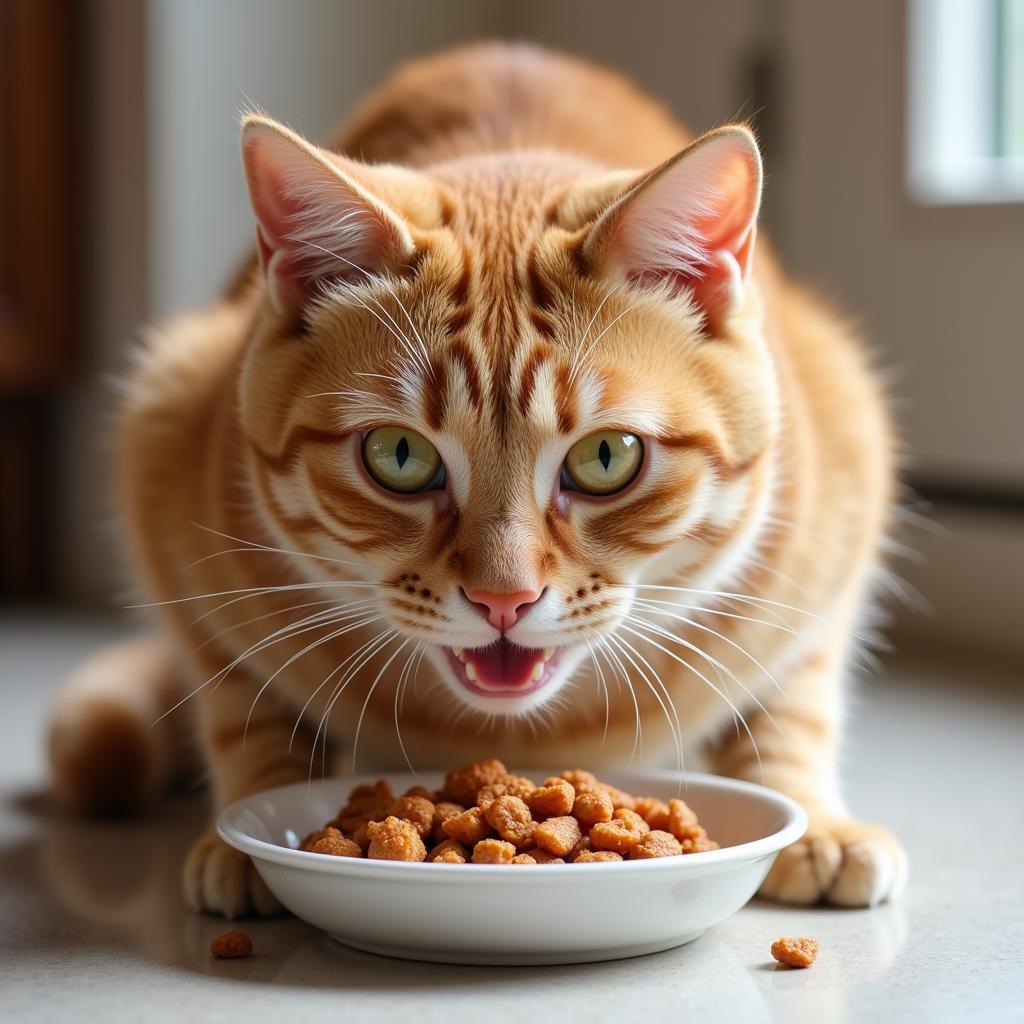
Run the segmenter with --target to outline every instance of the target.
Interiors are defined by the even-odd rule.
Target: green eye
[[[595,495],[608,495],[623,489],[636,477],[643,459],[643,444],[636,435],[614,430],[598,431],[579,441],[571,448],[566,457],[563,470],[563,484],[568,483],[572,489]]]
[[[381,427],[369,431],[364,438],[362,447],[364,462],[369,473],[382,486],[398,493],[412,493],[437,487],[443,482],[443,467],[439,454],[432,444],[415,431],[400,427]]]

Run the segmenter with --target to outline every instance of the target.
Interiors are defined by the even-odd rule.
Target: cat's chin
[[[562,647],[532,648],[521,647],[502,636],[498,641],[485,647],[468,649],[443,647],[450,668],[458,683],[470,693],[478,697],[505,700],[534,694],[550,682],[557,670],[562,651]]]

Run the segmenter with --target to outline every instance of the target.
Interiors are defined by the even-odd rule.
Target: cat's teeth
[[[468,679],[474,682],[478,681],[478,679],[474,664],[471,662],[465,662],[465,672]]]
[[[465,653],[464,649],[458,648],[453,648],[453,652],[459,661],[465,662]]]
[[[555,647],[548,647],[543,650],[542,655],[543,661],[546,662],[552,657],[555,652]]]
[[[545,661],[539,660],[534,664],[529,681],[533,682],[539,681],[544,671]]]

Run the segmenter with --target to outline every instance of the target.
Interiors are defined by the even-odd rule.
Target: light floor
[[[0,1015],[3,1021],[372,1021],[426,1024],[493,1020],[531,1022],[753,1022],[1024,1021],[1024,687],[1006,671],[941,661],[889,670],[860,688],[846,758],[852,808],[899,831],[909,848],[913,874],[902,903],[870,911],[792,910],[754,903],[689,946],[639,959],[596,965],[539,968],[447,967],[379,958],[343,949],[294,919],[247,923],[259,954],[249,961],[212,962],[206,948],[222,923],[186,913],[179,897],[180,858],[205,817],[200,800],[177,800],[148,821],[117,824],[67,821],[47,808],[41,738],[46,706],[61,676],[80,654],[115,632],[109,625],[10,618],[0,621]],[[818,963],[808,971],[777,970],[767,954],[771,941],[782,934],[815,935],[823,946]]]

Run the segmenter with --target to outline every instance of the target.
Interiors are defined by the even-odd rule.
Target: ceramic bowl
[[[667,949],[689,942],[740,909],[755,893],[779,851],[800,838],[807,826],[806,814],[794,801],[768,788],[717,776],[689,774],[681,787],[677,771],[603,771],[601,778],[629,792],[666,798],[680,796],[693,807],[709,834],[723,845],[720,850],[652,860],[560,865],[465,865],[398,862],[332,857],[297,850],[301,838],[333,817],[353,786],[380,776],[333,779],[276,788],[239,801],[222,813],[217,828],[226,842],[251,856],[265,883],[287,909],[350,947],[395,957],[453,963],[510,965],[570,963],[625,958]],[[439,786],[441,775],[386,774],[396,794],[414,785]],[[538,779],[552,773],[532,771],[527,774]]]

